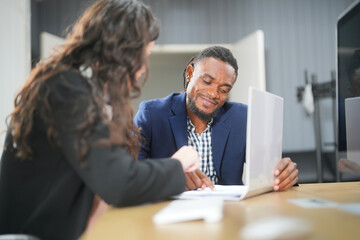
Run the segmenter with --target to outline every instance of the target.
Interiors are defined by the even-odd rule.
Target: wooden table
[[[231,240],[232,239],[240,239],[239,233],[245,225],[254,221],[268,217],[283,216],[295,216],[303,219],[309,222],[312,228],[312,233],[305,239],[360,239],[360,217],[334,208],[312,209],[308,209],[302,208],[288,202],[287,199],[294,198],[319,198],[340,203],[360,203],[360,182],[348,182],[344,183],[334,183],[302,184],[298,187],[294,187],[284,192],[273,192],[237,202],[225,202],[223,220],[217,223],[206,223],[202,221],[195,221],[172,224],[157,226],[152,221],[152,216],[171,202],[169,201],[133,207],[119,208],[112,208],[103,215],[96,224],[92,231],[82,237],[83,240],[114,239],[139,239],[144,240],[161,239],[172,240],[180,239],[189,240],[194,239],[199,240],[204,239],[208,240],[217,239]]]

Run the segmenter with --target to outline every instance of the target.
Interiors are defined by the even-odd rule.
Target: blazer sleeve
[[[143,137],[141,145],[141,148],[138,154],[138,158],[139,160],[146,159],[150,158],[151,154],[151,141],[152,137],[151,126],[151,118],[150,111],[147,106],[147,102],[141,102],[139,106],[138,110],[135,116],[134,121],[137,127],[141,128],[140,129],[141,136]]]
[[[108,125],[100,121],[97,122],[86,140],[91,144],[88,152],[83,159],[79,159],[78,155],[79,151],[76,146],[79,144],[78,133],[72,129],[86,118],[93,107],[91,107],[93,101],[91,95],[91,89],[85,80],[78,74],[72,74],[69,76],[65,76],[66,81],[60,81],[61,85],[56,87],[56,94],[52,94],[50,103],[55,111],[55,118],[59,127],[64,130],[59,131],[58,140],[65,158],[83,181],[92,191],[100,196],[103,200],[109,204],[117,206],[131,205],[151,201],[162,199],[180,193],[184,190],[186,185],[185,178],[182,168],[181,163],[177,160],[169,158],[165,159],[157,159],[150,161],[136,161],[131,157],[126,149],[120,146],[102,147],[93,143],[97,143],[100,139],[109,138],[109,132]],[[79,108],[79,104],[84,107]]]

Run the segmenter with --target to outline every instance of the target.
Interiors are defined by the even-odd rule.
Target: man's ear
[[[187,81],[191,81],[189,80],[191,79],[193,75],[194,69],[193,63],[191,63],[187,66],[186,71],[186,77]]]

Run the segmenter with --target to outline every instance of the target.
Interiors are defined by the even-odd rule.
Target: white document
[[[360,203],[339,203],[325,200],[317,198],[294,198],[292,199],[288,199],[287,201],[301,207],[306,208],[336,208],[354,215],[360,216]]]
[[[360,216],[360,203],[347,203],[343,204],[339,204],[338,207],[339,209],[344,211],[355,215]]]
[[[288,199],[288,202],[292,203],[298,206],[305,208],[322,208],[335,207],[339,204],[338,203],[325,200],[317,198],[296,198],[292,199]]]
[[[203,190],[200,188],[197,190],[186,191],[179,195],[175,196],[175,198],[180,199],[195,199],[207,197],[213,197],[220,198],[226,200],[240,200],[246,194],[248,190],[248,186],[238,185],[215,185],[215,190],[212,190],[208,187]]]

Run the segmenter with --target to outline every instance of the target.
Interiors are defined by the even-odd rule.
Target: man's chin
[[[217,115],[219,109],[215,109],[214,111],[210,112],[205,112],[198,108],[197,107],[196,111],[193,112],[196,116],[205,121],[209,121]]]
[[[208,111],[204,111],[201,109],[199,109],[199,113],[200,113],[205,116],[213,116],[215,111],[210,112]]]
[[[188,104],[189,102],[190,111],[193,113],[202,120],[205,121],[209,121],[216,116],[219,110],[219,108],[217,108],[213,111],[209,113],[209,109],[205,109],[208,111],[204,111],[199,108],[194,101],[191,101],[190,98]]]

